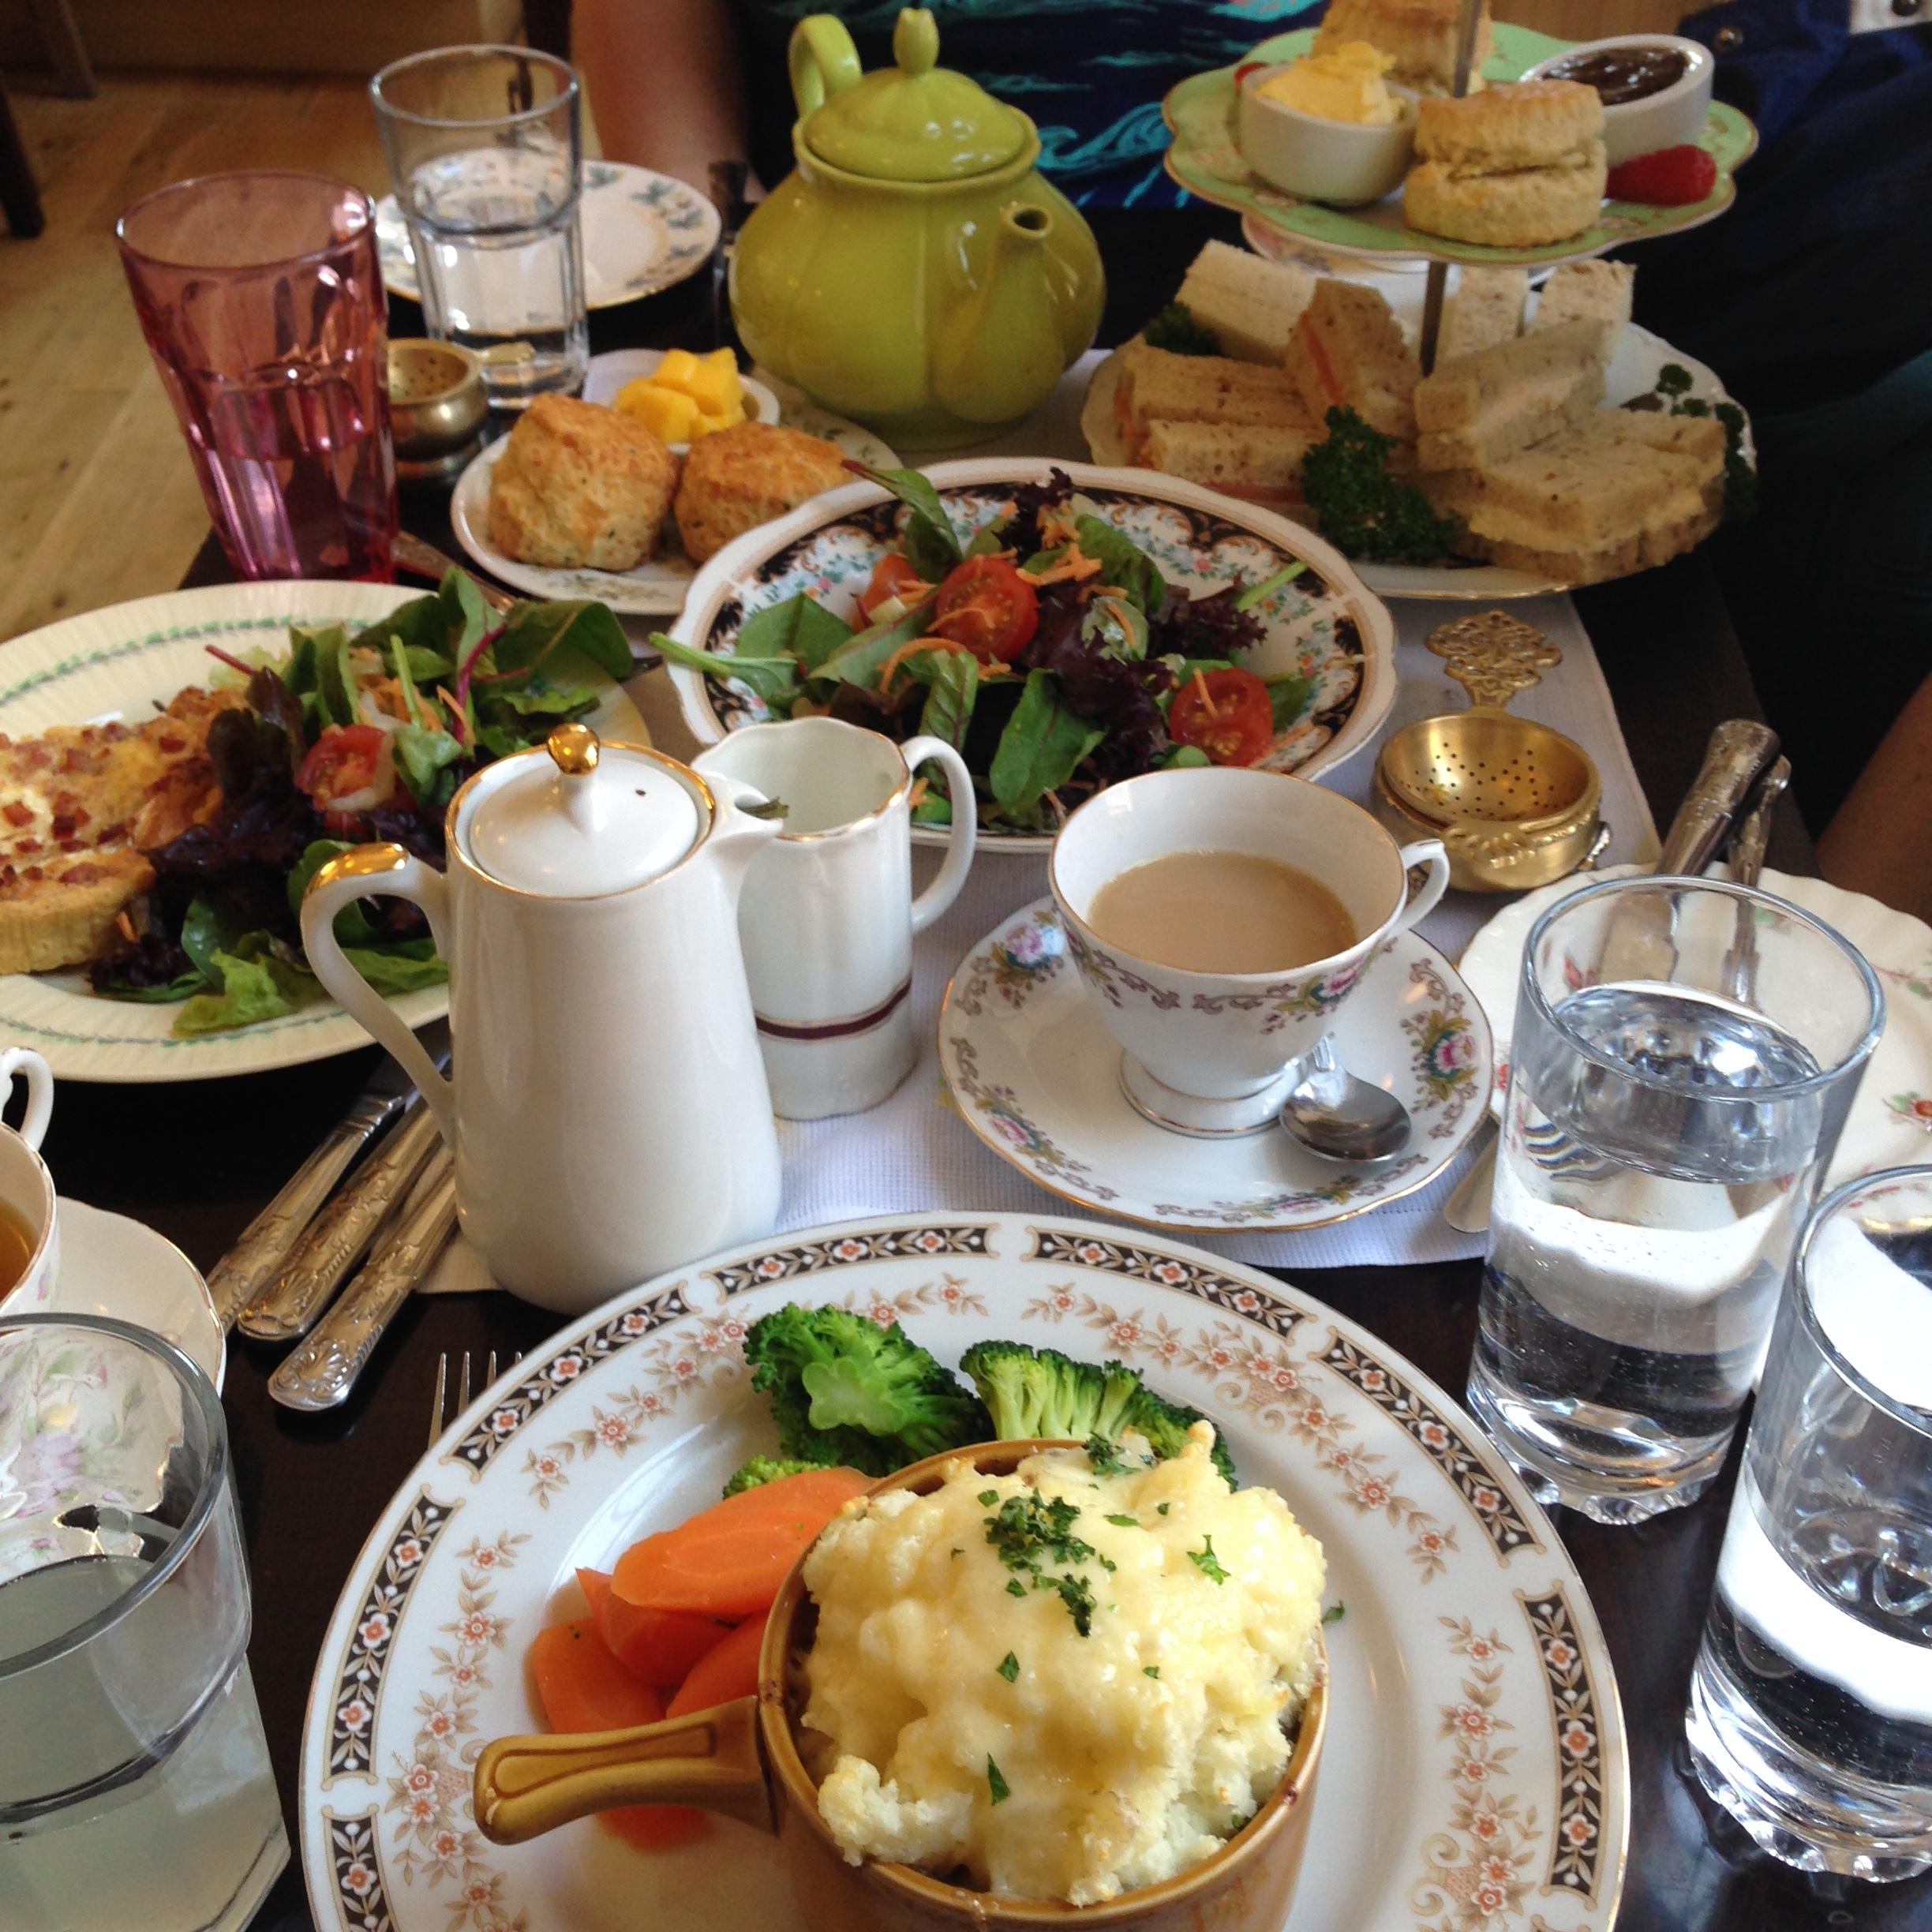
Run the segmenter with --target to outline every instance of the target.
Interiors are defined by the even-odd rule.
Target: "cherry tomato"
[[[331,724],[325,728],[305,758],[297,777],[298,786],[322,807],[371,790],[376,783],[379,769],[388,768],[383,756],[385,734],[376,726],[361,724],[346,727]],[[363,809],[376,800],[358,801]]]
[[[1272,702],[1263,680],[1244,669],[1230,668],[1197,674],[1176,693],[1170,708],[1167,732],[1174,743],[1196,747],[1219,765],[1251,766],[1267,751],[1274,737]]]
[[[933,633],[962,645],[983,662],[1011,662],[1032,638],[1038,627],[1038,596],[1033,586],[1010,560],[982,556],[968,560],[945,576],[934,601],[935,617],[930,627]]]
[[[889,551],[881,557],[859,602],[868,620],[878,606],[907,591],[923,588],[926,582],[901,552]]]

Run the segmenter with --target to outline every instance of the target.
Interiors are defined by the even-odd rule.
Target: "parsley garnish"
[[[1087,1439],[1084,1447],[1091,1466],[1096,1473],[1111,1474],[1126,1473],[1130,1466],[1122,1460],[1118,1444],[1097,1433]]]
[[[1006,1586],[1009,1593],[1019,1597],[1027,1593],[1020,1576],[1029,1577],[1032,1589],[1058,1592],[1083,1637],[1090,1634],[1094,1600],[1091,1586],[1084,1577],[1049,1575],[1046,1566],[1050,1563],[1070,1567],[1095,1559],[1110,1571],[1115,1566],[1073,1531],[1080,1510],[1061,1496],[1044,1500],[1036,1492],[1007,1497],[994,1515],[986,1518],[987,1539],[1009,1570],[1016,1573]]]
[[[963,1555],[964,1552],[961,1548],[956,1546],[950,1549],[950,1556],[956,1559]]]
[[[1016,1654],[1010,1650],[996,1668],[997,1672],[1010,1684],[1016,1681],[1020,1668]]]
[[[1095,1604],[1091,1586],[1084,1576],[1069,1576],[1054,1579],[1036,1579],[1035,1587],[1056,1589],[1073,1619],[1078,1634],[1085,1638],[1091,1634],[1091,1619]]]
[[[987,1773],[992,1804],[996,1806],[1011,1796],[1010,1790],[994,1758],[990,1754],[987,1762]]]
[[[1224,1584],[1228,1579],[1229,1574],[1222,1565],[1212,1549],[1211,1536],[1204,1537],[1204,1549],[1200,1552],[1187,1552],[1190,1560],[1206,1574],[1219,1584]]]
[[[1156,1664],[1144,1667],[1143,1674],[1150,1679],[1159,1679],[1160,1674],[1159,1668]]]
[[[1339,1601],[1324,1610],[1322,1619],[1323,1624],[1331,1623],[1341,1620],[1346,1614],[1346,1605]]]
[[[1110,1524],[1123,1528],[1141,1528],[1137,1518],[1130,1514],[1108,1515],[1104,1519]]]
[[[979,1493],[977,1500],[982,1507],[991,1507],[997,1504],[999,1500],[998,1490],[990,1489]]]
[[[1009,1581],[1006,1586],[1007,1593],[1017,1597],[1024,1598],[1027,1593],[1024,1586],[1016,1578]]]
[[[1168,1515],[1170,1506],[1168,1503],[1162,1503],[1157,1506],[1157,1513],[1164,1517]]]

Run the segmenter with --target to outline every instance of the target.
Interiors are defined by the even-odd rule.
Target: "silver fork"
[[[432,1421],[428,1440],[429,1447],[433,1448],[444,1432],[449,1357],[447,1351],[440,1354],[432,1410]],[[471,1402],[471,1361],[470,1351],[465,1350],[461,1357],[455,1413],[460,1416]],[[484,1380],[486,1388],[495,1382],[498,1376],[497,1353],[492,1349],[487,1357]],[[512,1366],[522,1361],[523,1351],[519,1350],[512,1356]]]

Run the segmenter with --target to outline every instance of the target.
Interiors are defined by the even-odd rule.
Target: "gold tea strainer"
[[[1482,891],[1520,891],[1542,886],[1578,868],[1590,854],[1599,834],[1600,777],[1593,762],[1576,743],[1545,726],[1509,714],[1506,707],[1515,695],[1541,682],[1541,672],[1561,661],[1561,650],[1529,624],[1495,610],[1455,619],[1431,631],[1426,643],[1471,697],[1469,711],[1421,720],[1395,733],[1383,747],[1376,768],[1374,805],[1384,823],[1406,841],[1421,833],[1441,837],[1448,852],[1454,886]]]

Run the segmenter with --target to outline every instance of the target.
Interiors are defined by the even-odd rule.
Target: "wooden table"
[[[505,1294],[417,1300],[406,1307],[354,1398],[331,1417],[301,1417],[271,1403],[264,1385],[279,1354],[238,1339],[230,1346],[225,1398],[251,1555],[256,1618],[250,1659],[293,1843],[298,1840],[298,1753],[311,1673],[338,1593],[377,1514],[425,1448],[439,1355],[469,1353],[480,1378],[485,1355],[535,1348],[559,1324]],[[1591,1592],[1616,1668],[1631,1752],[1632,1817],[1622,1932],[1799,1932],[1932,1926],[1932,1879],[1890,1887],[1805,1878],[1758,1853],[1689,1776],[1682,1735],[1684,1702],[1735,1476],[1735,1455],[1720,1484],[1696,1506],[1630,1529],[1608,1529],[1559,1511],[1556,1523]],[[166,1088],[63,1085],[45,1151],[65,1193],[155,1226],[205,1267],[212,1264],[350,1103],[374,1064],[374,1050],[283,1073]],[[1694,556],[1659,571],[1581,593],[1576,601],[1604,668],[1640,781],[1660,824],[1668,821],[1695,770],[1709,728],[1724,717],[1762,715],[1712,574]],[[1478,1263],[1295,1271],[1296,1283],[1383,1336],[1451,1392],[1462,1387],[1474,1333]],[[1232,218],[1193,211],[1103,215],[1095,223],[1114,279],[1102,342],[1129,335],[1167,297],[1207,234],[1237,239]],[[702,277],[684,289],[592,317],[593,348],[710,343],[710,292]],[[290,1866],[257,1923],[276,1932],[309,1932],[313,1925],[298,1873]],[[1771,863],[1788,871],[1811,871],[1809,843],[1788,799],[1774,829]],[[404,503],[409,526],[447,548],[447,494],[415,492]],[[211,541],[189,581],[215,581],[228,575]],[[397,303],[391,328],[399,335],[421,330],[413,305]],[[1527,1920],[1511,1919],[1495,1932],[1531,1932]]]

